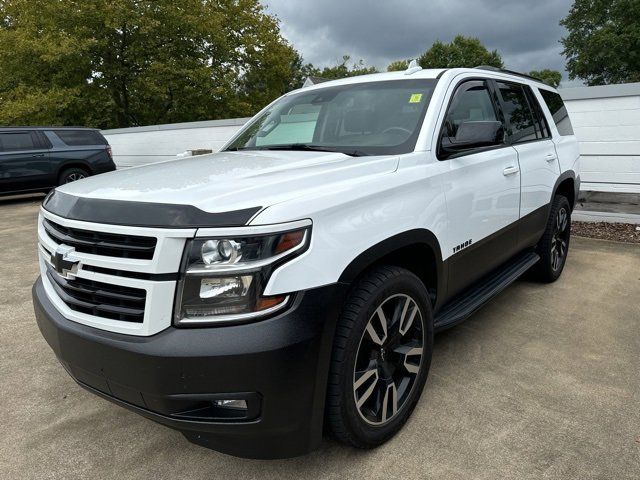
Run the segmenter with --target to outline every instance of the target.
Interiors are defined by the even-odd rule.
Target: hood
[[[398,165],[398,157],[351,157],[340,153],[320,152],[264,151],[240,152],[224,152],[185,159],[180,159],[117,171],[89,178],[59,187],[57,191],[70,195],[87,199],[113,200],[193,206],[206,212],[225,212],[259,207],[263,208],[301,196],[311,189],[331,189],[338,184],[394,172]]]

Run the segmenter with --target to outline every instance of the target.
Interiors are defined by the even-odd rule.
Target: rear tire
[[[355,286],[344,306],[337,326],[331,362],[327,398],[327,423],[330,430],[338,440],[359,448],[373,448],[387,441],[399,431],[410,416],[420,397],[428,375],[433,347],[433,319],[428,292],[419,278],[405,269],[390,266],[376,268],[364,276]]]
[[[77,167],[73,167],[65,170],[60,174],[58,184],[59,186],[89,177],[89,173],[85,170],[81,168]]]
[[[561,275],[565,265],[569,249],[571,229],[571,208],[568,199],[560,194],[554,197],[545,233],[535,249],[540,256],[540,260],[533,269],[534,277],[540,281],[547,283],[555,282]]]

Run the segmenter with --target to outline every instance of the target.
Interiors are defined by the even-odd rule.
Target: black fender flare
[[[447,270],[447,263],[443,261],[440,243],[434,233],[426,229],[413,229],[390,237],[372,246],[357,256],[344,270],[339,278],[339,282],[344,283],[351,284],[368,268],[386,256],[400,249],[413,245],[427,245],[431,250],[435,259],[437,292],[436,305],[433,307],[438,307],[442,299],[446,298]]]
[[[550,201],[550,203],[552,202],[554,197],[555,197],[560,184],[569,179],[573,180],[574,184],[574,196],[572,208],[574,207],[578,200],[580,188],[580,179],[573,170],[567,170],[561,174],[558,178],[555,183]]]

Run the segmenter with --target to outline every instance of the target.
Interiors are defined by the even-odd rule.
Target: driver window
[[[489,148],[499,148],[505,145],[504,124],[497,114],[492,97],[491,91],[486,81],[482,80],[469,80],[458,86],[449,105],[441,130],[437,153],[440,160],[444,160],[453,156],[468,155]]]
[[[481,81],[471,81],[465,83],[458,87],[448,111],[445,121],[445,131],[443,135],[455,138],[459,127],[463,122],[472,121],[497,121],[497,117],[493,105],[488,88],[485,82]]]

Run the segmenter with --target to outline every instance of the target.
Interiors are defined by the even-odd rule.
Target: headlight
[[[181,278],[178,285],[175,309],[175,323],[182,326],[195,325],[199,326],[226,323],[241,323],[270,315],[285,307],[290,299],[287,295],[267,297],[263,296],[264,288],[273,270],[306,250],[310,241],[310,226],[281,232],[247,236],[211,238],[197,238],[188,242],[185,251]]]

